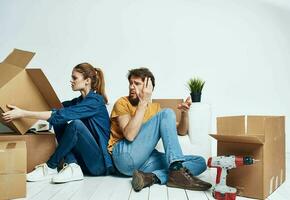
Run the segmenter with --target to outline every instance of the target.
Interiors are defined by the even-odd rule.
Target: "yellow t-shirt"
[[[112,152],[113,146],[120,140],[124,138],[124,136],[118,124],[117,117],[120,116],[128,114],[131,116],[134,116],[137,108],[137,106],[132,106],[132,105],[129,101],[128,96],[126,97],[122,97],[119,99],[117,101],[114,105],[110,118],[111,124],[111,131],[110,138],[108,144],[108,150],[111,154]],[[143,124],[147,121],[157,113],[161,110],[160,105],[159,103],[150,103],[147,108],[143,119]]]

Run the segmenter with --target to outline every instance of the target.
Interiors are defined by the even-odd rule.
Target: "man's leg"
[[[133,142],[130,142],[124,139],[120,141],[114,146],[113,151],[113,159],[116,166],[121,173],[131,176],[134,170],[138,169],[147,161],[155,147],[160,138],[162,139],[165,150],[165,155],[166,161],[168,165],[176,161],[182,161],[184,160],[182,152],[177,136],[176,123],[175,114],[172,110],[168,109],[164,109],[158,113],[144,124],[142,126],[138,134]]]
[[[160,137],[161,137],[165,151],[165,158],[167,166],[169,166],[169,186],[180,187],[180,188],[196,190],[206,190],[212,186],[208,183],[204,182],[194,177],[188,169],[184,167],[182,163],[187,159],[182,153],[177,134],[175,114],[171,109],[165,109],[158,113],[142,126],[137,136],[133,142],[130,142],[126,140],[122,140],[115,145],[113,149],[113,159],[118,170],[125,175],[131,176],[134,170],[139,169],[150,157]],[[166,169],[160,170],[161,174],[159,177],[166,177]],[[152,173],[146,173],[141,176],[145,179],[147,175],[152,177]],[[160,178],[159,182],[166,183],[166,178]],[[133,180],[135,175],[140,175],[135,173],[134,172]],[[158,178],[156,170],[155,174]]]
[[[190,155],[184,156],[185,160],[181,164],[182,166],[178,169],[168,169],[168,164],[166,161],[166,157],[164,153],[161,153],[156,150],[154,150],[148,160],[137,170],[133,173],[132,186],[135,191],[140,191],[143,187],[148,187],[155,183],[163,184],[167,183],[168,186],[172,187],[176,187],[184,189],[199,190],[208,190],[212,185],[195,177],[200,174],[206,170],[206,164],[204,159],[200,156],[192,156]]]
[[[157,183],[161,184],[165,184],[167,180],[168,170],[168,165],[166,161],[166,158],[164,153],[159,152],[155,149],[152,153],[148,159],[139,169],[134,171],[133,174],[132,182],[132,186],[135,191],[139,191],[143,189],[145,187],[149,187],[154,184]]]
[[[164,184],[167,183],[168,179],[168,164],[166,161],[166,157],[164,153],[159,152],[155,149],[152,153],[148,160],[138,169],[146,173],[150,172],[156,175],[160,181],[160,184]],[[184,157],[185,159],[183,163],[182,161],[182,166],[188,169],[193,176],[197,176],[204,172],[206,169],[206,163],[204,158],[200,156],[185,155]]]
[[[164,184],[167,182],[168,178],[168,164],[166,160],[166,157],[164,153],[159,152],[155,149],[152,153],[148,159],[138,170],[139,170],[146,173],[153,173],[158,179],[160,184]]]
[[[204,172],[207,168],[207,166],[204,158],[200,156],[190,155],[185,155],[185,161],[182,163],[183,167],[187,168],[191,173],[193,176],[197,176]]]

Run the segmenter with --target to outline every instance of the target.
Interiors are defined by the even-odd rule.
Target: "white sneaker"
[[[48,167],[46,163],[42,163],[44,164],[37,165],[33,171],[27,174],[26,175],[26,180],[30,182],[33,182],[46,180],[50,179],[55,175],[58,173],[57,170],[57,168],[53,169],[49,167]]]
[[[64,166],[62,170],[56,175],[52,178],[52,182],[55,183],[64,183],[72,181],[83,180],[84,178],[83,173],[79,165],[75,163],[71,163],[69,164],[64,164]]]

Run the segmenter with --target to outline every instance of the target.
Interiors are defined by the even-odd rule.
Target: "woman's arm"
[[[12,110],[2,113],[2,117],[5,122],[8,123],[15,119],[22,118],[29,118],[45,120],[49,119],[51,116],[52,111],[44,111],[40,112],[24,110],[12,105],[8,105],[6,106]]]
[[[52,112],[51,117],[47,120],[50,124],[54,125],[55,124],[61,124],[67,122],[71,120],[87,118],[91,117],[95,115],[100,111],[100,107],[105,106],[104,102],[102,98],[88,97],[87,97],[80,102],[74,105],[72,105],[68,107],[64,107],[60,109],[54,110]]]

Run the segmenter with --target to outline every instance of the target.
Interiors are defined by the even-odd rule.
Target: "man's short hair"
[[[150,78],[152,82],[153,88],[155,87],[155,79],[153,73],[147,68],[140,67],[142,68],[138,68],[129,70],[128,74],[127,76],[129,81],[132,76],[140,77],[142,80],[143,82],[147,76],[148,77]]]

